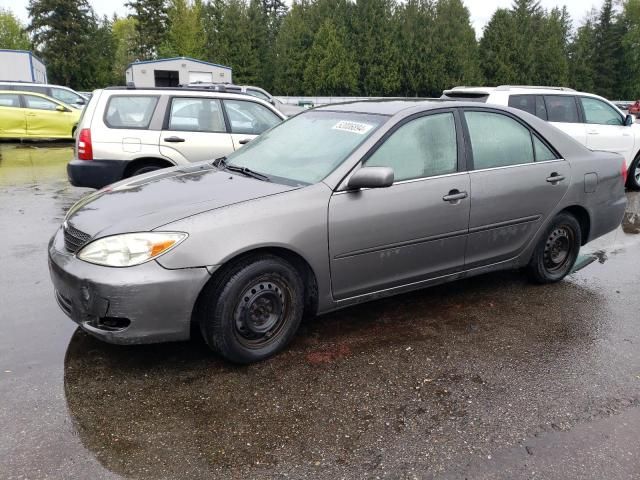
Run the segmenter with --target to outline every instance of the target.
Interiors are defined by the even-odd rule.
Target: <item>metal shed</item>
[[[125,72],[126,84],[132,83],[137,87],[141,88],[150,87],[172,87],[198,81],[216,83],[232,83],[232,71],[231,67],[203,61],[187,57],[172,58],[134,62],[129,65]]]
[[[17,81],[35,83],[47,83],[47,74],[46,67],[43,62],[30,51],[22,50],[16,50],[0,49],[0,80],[5,81]]]

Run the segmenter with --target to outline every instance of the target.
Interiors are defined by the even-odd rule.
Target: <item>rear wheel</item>
[[[147,165],[142,165],[131,170],[131,171],[128,176],[131,177],[147,173],[158,170],[165,167],[163,167],[155,164],[145,164]]]
[[[288,344],[297,330],[302,318],[304,307],[304,284],[299,274],[293,266],[281,258],[269,255],[246,259],[228,268],[208,285],[203,296],[199,321],[204,339],[211,348],[230,361],[241,364],[256,362],[274,355]]]
[[[630,166],[629,171],[627,183],[627,187],[633,190],[640,190],[640,154],[634,160]]]
[[[536,247],[528,266],[528,274],[534,282],[543,284],[558,282],[571,272],[577,258],[581,244],[581,230],[580,225],[574,216],[568,213],[561,213],[555,217]]]

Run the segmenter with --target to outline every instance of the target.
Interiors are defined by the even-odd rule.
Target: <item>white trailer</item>
[[[161,87],[173,87],[194,82],[215,83],[232,83],[232,71],[231,67],[203,61],[187,57],[172,58],[144,61],[130,63],[125,72],[126,85],[132,84],[138,88]]]
[[[43,62],[30,51],[20,50],[12,50],[0,49],[0,81],[14,81],[34,83],[47,83],[47,74],[46,67]]]

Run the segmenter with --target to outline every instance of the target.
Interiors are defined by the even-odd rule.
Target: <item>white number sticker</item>
[[[335,125],[331,128],[338,130],[345,131],[362,135],[366,133],[374,127],[368,124],[358,122],[348,121],[344,121],[340,121]]]

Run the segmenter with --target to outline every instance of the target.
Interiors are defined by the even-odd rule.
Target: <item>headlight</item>
[[[127,267],[137,265],[158,257],[172,249],[188,237],[187,233],[171,232],[143,232],[139,233],[129,233],[101,238],[90,243],[81,249],[77,256],[84,261],[95,264],[113,267]]]

